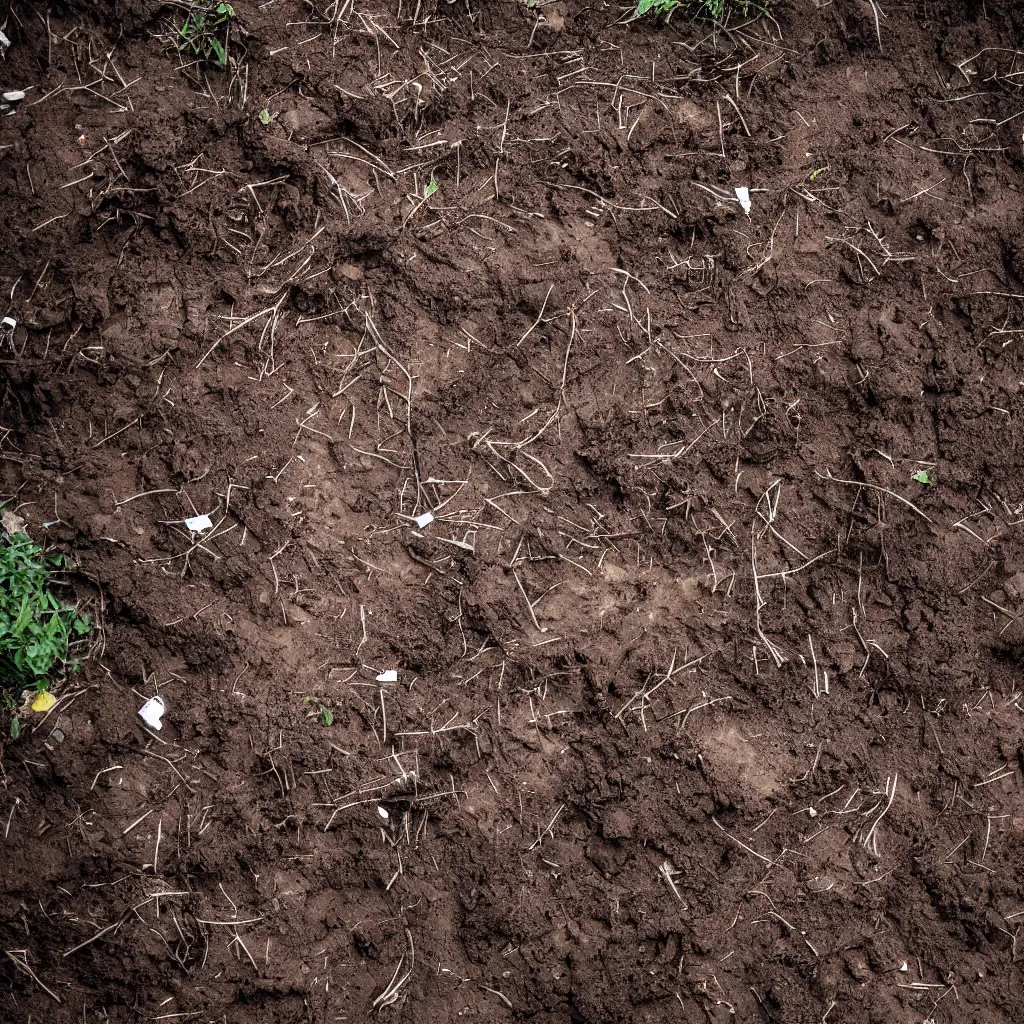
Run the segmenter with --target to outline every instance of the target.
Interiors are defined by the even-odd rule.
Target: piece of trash
[[[31,703],[32,712],[41,713],[45,713],[54,707],[58,700],[48,691],[41,691]]]
[[[146,702],[139,711],[138,714],[147,725],[158,731],[162,729],[162,718],[165,712],[165,705],[162,697],[158,695],[146,701]]]
[[[423,529],[424,528],[434,521],[434,516],[432,512],[428,511],[418,516],[414,517],[414,521],[418,529]]]
[[[0,523],[8,534],[12,535],[17,533],[24,532],[25,520],[12,511],[9,510],[4,512],[0,518]]]
[[[185,520],[184,524],[189,531],[193,533],[201,533],[212,528],[213,524],[209,515],[203,514]]]
[[[817,818],[818,814],[817,810],[813,807],[808,807],[807,811],[810,818]]]
[[[380,817],[385,820],[389,820],[389,812],[382,806],[378,806],[377,811]]]
[[[734,189],[736,198],[745,214],[749,217],[751,212],[752,206],[750,198],[750,191],[748,187],[744,186],[739,186]]]
[[[9,39],[4,32],[0,31],[0,52],[5,51],[10,48],[11,44]]]
[[[389,669],[384,671],[376,676],[376,681],[381,682],[398,682],[398,677],[397,670]]]
[[[0,322],[0,327],[5,331],[13,331],[17,326],[17,321],[13,318],[9,316],[4,316]]]
[[[2,97],[4,101],[9,103],[18,102],[24,99],[26,95],[25,91],[15,90],[3,92]]]
[[[904,973],[908,972],[908,964],[906,960],[900,965],[899,970]]]
[[[59,728],[55,728],[50,735],[51,739],[58,743],[62,743],[66,737],[64,731]]]

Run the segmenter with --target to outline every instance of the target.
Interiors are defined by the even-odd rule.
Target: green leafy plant
[[[187,5],[188,12],[183,23],[177,27],[178,38],[177,43],[179,51],[189,53],[200,59],[211,60],[222,68],[227,67],[230,24],[236,15],[232,5],[226,2],[210,3],[192,2]]]
[[[44,557],[38,545],[25,532],[16,532],[6,537],[0,548],[0,686],[30,687],[40,692],[48,689],[48,676],[55,666],[66,665],[70,641],[87,633],[90,626],[88,619],[75,608],[61,603],[51,590],[53,571],[65,563],[61,555]]]
[[[717,22],[723,22],[730,13],[735,13],[746,17],[756,12],[765,13],[768,0],[761,2],[754,0],[637,0],[635,11],[635,18],[650,14],[668,16],[677,10],[687,10],[698,16],[706,17]]]
[[[304,703],[308,706],[307,717],[314,718],[324,727],[330,727],[333,723],[334,719],[333,712],[327,703],[316,697],[304,697]]]
[[[928,470],[922,469],[912,474],[912,479],[917,482],[927,486],[934,483]]]

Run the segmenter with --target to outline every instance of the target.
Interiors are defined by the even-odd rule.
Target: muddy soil
[[[563,1021],[1010,1024],[1024,1019],[1019,930],[1024,921],[1024,540],[1024,228],[1021,221],[1024,12],[1008,0],[913,3],[786,0],[765,18],[714,30],[686,19],[625,24],[615,5],[501,0],[235,3],[225,71],[175,49],[183,4],[73,1],[9,5],[1,85],[27,94],[0,123],[0,297],[17,327],[3,338],[0,489],[39,541],[76,559],[69,581],[97,627],[56,708],[5,746],[0,807],[1,1020],[106,1022]],[[144,728],[136,711],[158,692],[168,708],[159,733]],[[183,520],[205,512],[213,528],[191,534]]]

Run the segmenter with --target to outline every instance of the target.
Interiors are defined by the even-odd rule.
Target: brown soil
[[[1016,1022],[1022,1021],[1024,540],[1022,135],[1024,13],[1010,0],[882,4],[880,47],[870,2],[782,2],[770,20],[712,34],[688,21],[623,25],[609,4],[355,0],[332,25],[322,5],[294,0],[236,4],[231,73],[181,64],[164,34],[176,7],[137,0],[13,5],[2,87],[32,89],[0,129],[3,225],[0,296],[19,326],[3,346],[2,488],[38,539],[75,555],[74,587],[100,626],[82,670],[60,685],[61,704],[3,753],[0,1020],[328,1022],[381,1017],[407,1021]],[[135,713],[156,692],[168,702],[163,731],[148,734]],[[216,529],[191,538],[181,520],[210,512]],[[752,187],[749,220],[732,194]]]

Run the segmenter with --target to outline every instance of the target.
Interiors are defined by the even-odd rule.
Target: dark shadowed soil
[[[692,22],[620,24],[616,6],[495,0],[238,1],[226,70],[180,59],[167,32],[183,6],[133,0],[12,4],[0,86],[28,93],[0,123],[0,313],[18,321],[1,345],[0,490],[37,540],[75,556],[71,584],[98,624],[82,670],[56,686],[61,702],[3,750],[0,833],[0,1021],[315,1024],[338,1021],[698,1022],[1016,1024],[1024,1019],[1024,679],[1024,151],[1024,12],[1010,0],[885,3],[856,0],[785,0],[768,19],[713,32]],[[147,732],[136,711],[157,692],[167,704],[162,731]],[[214,528],[192,536],[182,521],[208,512]]]

